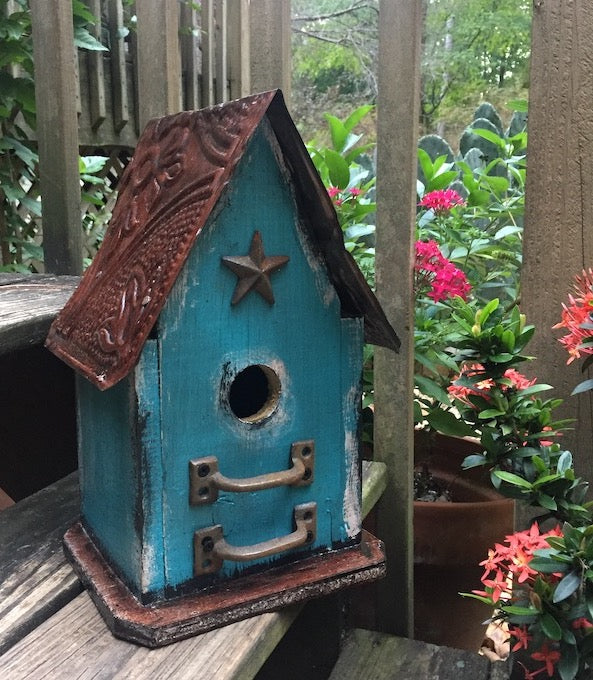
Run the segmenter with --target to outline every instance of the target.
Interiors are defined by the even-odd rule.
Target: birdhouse
[[[185,112],[149,122],[120,183],[117,203],[101,249],[49,332],[47,347],[78,372],[77,387],[82,519],[65,535],[66,550],[114,634],[152,647],[350,584],[379,577],[385,571],[381,542],[361,533],[359,426],[363,340],[396,349],[399,341],[345,246],[333,206],[278,92],[270,92],[196,112]]]

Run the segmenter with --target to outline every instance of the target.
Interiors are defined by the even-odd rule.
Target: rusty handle
[[[200,505],[212,503],[217,499],[219,491],[238,492],[250,492],[283,486],[302,486],[309,485],[313,481],[314,461],[314,444],[312,439],[291,444],[291,465],[289,469],[241,479],[225,477],[218,469],[218,459],[213,456],[190,461],[190,505]]]
[[[246,546],[232,546],[224,539],[222,526],[218,525],[197,531],[194,536],[194,572],[196,576],[215,572],[220,569],[224,560],[236,562],[244,562],[259,559],[302,546],[313,544],[316,538],[316,503],[307,503],[294,507],[294,520],[296,528],[293,532],[285,536],[274,538],[264,542]]]

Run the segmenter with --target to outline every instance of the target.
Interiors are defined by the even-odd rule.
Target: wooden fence
[[[71,0],[53,0],[51,6],[44,0],[31,0],[36,77],[37,127],[43,212],[43,245],[46,272],[60,274],[80,273],[85,249],[80,224],[80,203],[78,153],[104,153],[110,158],[104,173],[115,186],[141,130],[150,118],[187,109],[195,109],[279,86],[290,96],[289,52],[287,48],[290,34],[290,0],[202,0],[199,11],[195,3],[172,0],[138,0],[133,4],[117,0],[89,0],[89,8],[99,20],[94,28],[95,36],[110,49],[104,52],[73,51]]]

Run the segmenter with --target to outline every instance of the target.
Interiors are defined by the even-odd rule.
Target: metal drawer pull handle
[[[302,546],[313,544],[316,539],[316,503],[308,503],[294,507],[294,513],[295,531],[285,536],[248,546],[232,546],[224,540],[222,525],[217,525],[196,531],[194,535],[194,575],[198,576],[216,572],[221,568],[224,560],[236,562],[244,562],[259,559]]]
[[[314,462],[315,452],[313,439],[292,443],[290,455],[292,466],[285,470],[242,479],[228,478],[219,472],[218,459],[213,456],[192,460],[189,464],[190,486],[190,505],[203,505],[212,503],[217,500],[219,490],[234,492],[252,492],[282,486],[306,486],[312,483],[314,475]]]

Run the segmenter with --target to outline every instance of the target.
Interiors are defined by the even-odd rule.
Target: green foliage
[[[484,92],[494,88],[500,89],[526,80],[530,49],[531,3],[526,0],[473,0],[469,3],[464,0],[432,0],[427,4],[422,71],[422,115],[425,126],[430,128],[444,101],[449,106],[462,104],[469,99],[473,99],[476,92]],[[498,127],[497,123],[486,115],[488,119]]]
[[[26,0],[16,0],[17,10],[7,14],[7,4],[5,0],[0,3],[0,70],[0,204],[0,271],[16,271],[27,272],[43,259],[38,225],[34,218],[41,215],[41,204],[37,191],[38,158],[35,145],[31,140],[31,130],[35,130],[35,92],[31,18]],[[72,0],[74,40],[76,46],[83,49],[106,50],[91,34],[87,28],[96,21],[82,0]],[[87,168],[84,173],[87,178],[92,172]]]

